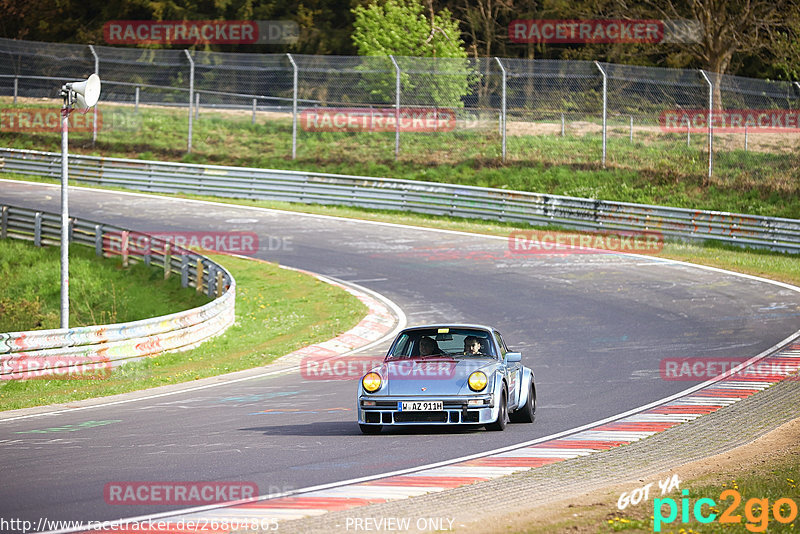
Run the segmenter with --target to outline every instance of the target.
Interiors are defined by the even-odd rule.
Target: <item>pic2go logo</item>
[[[716,507],[717,503],[712,498],[700,498],[692,506],[688,497],[689,490],[685,489],[681,491],[684,497],[680,501],[680,505],[672,498],[654,498],[653,528],[655,532],[661,532],[662,524],[670,524],[676,520],[680,511],[681,517],[681,522],[685,524],[690,521],[690,511],[696,521],[705,524],[712,523],[718,516],[715,512],[704,515],[704,506],[707,506],[706,510]],[[781,498],[776,500],[770,508],[769,498],[751,498],[744,504],[744,514],[747,521],[745,525],[746,529],[751,532],[765,532],[768,526],[771,512],[773,519],[782,524],[788,524],[795,520],[798,514],[797,504],[791,498]],[[731,503],[723,513],[719,515],[719,524],[737,524],[742,522],[742,516],[735,513],[742,501],[742,497],[738,490],[727,489],[721,492],[719,497],[722,502],[732,498]],[[665,507],[668,511],[664,517]]]

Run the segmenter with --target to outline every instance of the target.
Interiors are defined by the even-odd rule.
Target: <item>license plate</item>
[[[414,402],[398,402],[398,411],[439,411],[443,410],[443,401],[416,401]]]

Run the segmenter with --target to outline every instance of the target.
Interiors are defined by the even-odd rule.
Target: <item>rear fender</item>
[[[523,367],[521,380],[519,382],[519,387],[520,389],[517,397],[519,400],[515,409],[526,404],[533,380],[533,373],[531,369],[526,367]]]

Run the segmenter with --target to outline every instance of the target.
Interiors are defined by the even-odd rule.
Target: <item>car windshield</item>
[[[419,329],[412,330],[401,333],[386,359],[395,359],[425,357],[496,357],[495,350],[488,331],[464,328],[443,328]]]

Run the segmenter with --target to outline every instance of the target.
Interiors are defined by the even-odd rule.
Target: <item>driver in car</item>
[[[482,353],[482,346],[480,341],[477,337],[473,336],[467,336],[464,340],[464,351],[465,355],[477,355]]]

